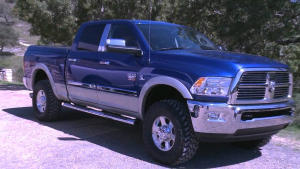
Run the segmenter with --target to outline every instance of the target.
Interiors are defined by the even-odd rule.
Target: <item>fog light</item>
[[[194,105],[194,110],[192,111],[195,111],[191,113],[191,116],[195,118],[199,117],[199,113],[200,107],[196,105],[195,107]]]
[[[209,112],[208,115],[208,119],[211,120],[218,120],[220,116],[220,113],[218,112]]]

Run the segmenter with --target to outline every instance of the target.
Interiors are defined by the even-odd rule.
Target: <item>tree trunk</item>
[[[10,24],[5,14],[4,16],[3,16],[6,21],[6,24],[9,25]]]

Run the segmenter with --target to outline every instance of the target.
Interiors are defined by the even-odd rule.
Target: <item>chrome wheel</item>
[[[172,123],[167,117],[163,116],[160,116],[156,118],[152,126],[152,137],[155,144],[160,150],[164,151],[168,151],[174,146],[175,140],[175,129]]]
[[[37,94],[36,101],[37,106],[38,110],[42,113],[44,113],[46,109],[46,95],[44,91],[43,90],[39,90]]]

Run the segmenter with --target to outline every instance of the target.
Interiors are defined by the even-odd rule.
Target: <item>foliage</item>
[[[13,13],[10,5],[6,3],[2,2],[0,2],[0,18],[3,18],[5,21],[7,25],[10,25],[14,22],[12,22],[14,15]]]
[[[300,47],[300,3],[291,3],[291,1],[273,0],[263,0],[259,1],[241,0],[233,1],[221,0],[217,1],[201,0],[151,0],[151,20],[155,20],[166,21],[189,26],[201,31],[219,45],[226,46],[230,51],[243,52],[266,56],[284,63],[290,65],[296,78],[300,77],[300,61],[299,57]],[[20,18],[32,24],[31,34],[41,36],[40,42],[44,44],[71,44],[77,29],[84,22],[96,20],[113,19],[150,19],[149,10],[149,0],[49,0],[24,0],[16,2],[15,11]]]
[[[4,46],[9,46],[7,45],[14,46],[19,42],[17,42],[18,40],[18,36],[12,27],[8,25],[0,25],[0,54],[2,53]]]

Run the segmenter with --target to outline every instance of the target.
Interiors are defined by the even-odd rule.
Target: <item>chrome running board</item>
[[[133,125],[135,124],[136,119],[133,119],[129,118],[116,114],[100,111],[99,111],[85,107],[75,105],[67,103],[62,103],[62,106],[70,108],[76,110],[84,112],[95,115],[106,118],[125,123]]]

